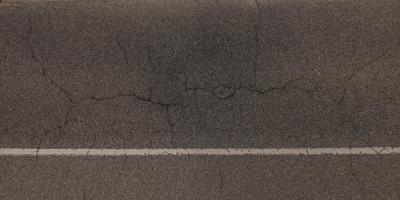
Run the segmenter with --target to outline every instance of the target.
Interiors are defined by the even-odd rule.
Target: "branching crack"
[[[289,89],[289,88],[301,91],[307,93],[311,93],[312,91],[302,88],[294,86],[293,83],[297,82],[298,81],[310,81],[309,79],[305,78],[297,78],[287,81],[284,85],[280,86],[271,87],[267,89],[262,89],[240,85],[238,87],[234,87],[223,85],[218,85],[214,87],[208,87],[210,88],[202,87],[189,87],[186,80],[185,79],[184,87],[173,100],[175,100],[180,97],[183,93],[192,92],[203,91],[211,94],[221,101],[226,100],[233,98],[236,94],[238,90],[244,90],[253,93],[264,95],[274,91],[283,91]],[[216,91],[218,89],[231,91],[226,95],[219,95]]]
[[[112,96],[101,97],[91,96],[89,98],[96,101],[100,101],[111,100],[125,97],[132,98],[136,99],[136,100],[148,103],[155,106],[160,106],[163,111],[164,109],[165,113],[165,119],[168,126],[169,127],[171,136],[170,137],[170,143],[172,144],[174,139],[174,135],[173,130],[174,125],[171,119],[170,114],[170,108],[173,107],[184,107],[184,105],[177,103],[168,103],[154,100],[151,96],[151,94],[146,97],[141,96],[134,93],[127,93],[123,94],[120,94]]]
[[[40,71],[39,75],[40,75],[49,81],[49,83],[59,90],[67,99],[70,105],[61,124],[59,124],[57,128],[61,131],[68,123],[69,121],[70,114],[73,110],[75,106],[75,105],[80,102],[76,102],[72,99],[72,95],[64,88],[53,79],[51,77],[46,70],[44,66],[40,61],[38,57],[35,53],[34,49],[31,43],[32,38],[31,37],[32,34],[34,29],[33,27],[33,23],[30,15],[29,14],[27,19],[28,23],[28,29],[26,35],[22,35],[21,37],[25,40],[26,43],[32,59],[36,63],[40,66]],[[42,142],[42,140],[41,142],[40,140],[38,150],[40,146]]]
[[[63,93],[67,98],[70,103],[73,103],[73,99],[71,98],[71,94],[65,89],[56,82],[50,77],[46,71],[46,69],[40,62],[37,56],[36,55],[31,43],[31,35],[33,32],[33,24],[30,16],[28,16],[29,27],[26,36],[23,38],[25,39],[32,58],[35,62],[39,64],[41,68],[41,75],[46,78],[49,82]]]

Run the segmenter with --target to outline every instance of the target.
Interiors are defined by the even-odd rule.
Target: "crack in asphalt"
[[[34,29],[33,30],[33,25],[32,20],[30,15],[29,14],[27,18],[28,24],[28,29],[25,36],[19,36],[24,39],[26,43],[31,56],[34,62],[39,64],[40,68],[40,75],[45,78],[48,82],[59,90],[67,99],[70,105],[68,108],[68,110],[65,115],[63,122],[61,124],[57,125],[57,127],[60,131],[66,126],[70,119],[70,113],[71,113],[78,102],[75,102],[72,98],[72,94],[71,94],[64,88],[55,81],[50,76],[46,71],[46,68],[43,66],[38,57],[35,53],[34,49],[31,43],[32,38],[31,37],[32,34]],[[51,131],[46,131],[45,135],[46,136],[41,138],[38,145],[38,149],[39,149],[45,138],[49,133]]]
[[[35,51],[31,43],[31,36],[33,32],[33,23],[29,14],[27,19],[28,23],[28,29],[25,35],[19,35],[24,39],[26,43],[32,59],[40,65],[40,75],[46,79],[52,85],[58,89],[67,99],[70,105],[69,105],[62,123],[57,125],[57,129],[61,132],[63,131],[70,121],[72,121],[71,116],[70,116],[74,109],[83,101],[89,99],[99,100],[106,99],[118,98],[118,96],[112,97],[99,98],[93,97],[85,97],[79,100],[74,100],[71,93],[63,87],[52,78],[50,76],[40,61],[38,57],[35,53]],[[134,94],[130,94],[127,96],[136,96],[138,100],[142,100],[144,101],[151,102],[155,105],[159,105],[162,107],[168,106],[172,106],[172,104],[167,104],[160,102],[156,102],[149,99],[138,96]],[[119,41],[117,43],[124,55],[125,64],[129,65],[129,63],[126,57],[125,58],[126,54]],[[46,131],[45,137],[41,137],[37,148],[40,149],[40,147],[43,143],[43,141],[50,131]],[[121,97],[124,96],[122,93]],[[96,138],[96,135],[93,136]]]
[[[296,81],[311,81],[307,78],[296,78],[288,81],[281,86],[271,87],[267,89],[257,89],[241,85],[237,87],[233,87],[224,85],[220,85],[213,87],[205,88],[207,87],[189,87],[185,79],[184,89],[179,92],[170,102],[166,102],[158,101],[151,97],[151,93],[146,97],[144,97],[132,92],[128,93],[121,93],[116,95],[99,97],[97,96],[89,96],[90,99],[98,101],[111,100],[126,97],[131,97],[137,100],[150,103],[151,104],[163,107],[169,107],[174,106],[187,107],[181,103],[172,103],[175,101],[184,93],[191,92],[203,91],[211,94],[220,100],[227,100],[234,97],[238,90],[242,90],[263,95],[267,94],[273,91],[283,91],[289,89],[289,88],[309,93],[313,91],[293,86]],[[221,95],[215,90],[231,90],[225,95]]]
[[[88,97],[93,100],[98,101],[111,100],[126,97],[130,97],[135,99],[139,101],[150,103],[150,104],[162,107],[175,106],[179,106],[183,107],[183,105],[178,103],[166,103],[161,101],[157,101],[149,95],[148,97],[144,97],[132,92],[133,93],[121,93],[116,95],[110,96],[99,97],[93,96]]]
[[[25,36],[26,42],[32,58],[35,62],[39,62],[39,61],[36,55],[35,54],[30,41],[31,39],[31,35],[33,30],[33,26],[32,21],[30,15],[28,17],[28,21],[29,23],[28,30]]]
[[[342,92],[337,102],[337,106],[341,109],[345,105],[346,101],[346,97],[349,95],[348,92],[349,83],[355,78],[360,71],[365,69],[368,66],[370,66],[378,62],[383,59],[387,58],[390,54],[390,51],[395,50],[400,48],[400,39],[399,37],[396,43],[394,48],[387,48],[381,52],[381,53],[355,68],[356,69],[352,72],[351,72],[349,76],[345,77],[342,81],[341,88],[342,86]],[[341,116],[340,117],[341,123],[339,124],[337,128],[345,124],[346,121],[349,122],[354,131],[358,133],[360,132],[359,129],[355,123],[356,119],[350,115],[346,114]],[[356,138],[353,136],[351,139],[351,145]],[[372,137],[369,134],[368,137]]]
[[[282,91],[290,88],[301,90],[303,89],[291,86],[292,83],[299,80],[309,80],[307,79],[294,79],[290,80],[283,85],[278,87],[271,87],[267,89],[258,89],[256,83],[253,88],[241,85],[237,87],[233,87],[226,85],[220,85],[213,87],[205,88],[207,87],[189,87],[185,76],[184,85],[184,89],[179,92],[172,100],[171,102],[166,102],[158,101],[151,97],[152,89],[148,97],[144,97],[132,92],[128,93],[121,93],[116,95],[99,97],[97,96],[89,96],[76,101],[72,98],[72,94],[53,79],[49,75],[45,67],[41,65],[41,75],[46,78],[49,82],[65,95],[70,105],[65,115],[65,118],[62,123],[58,125],[58,129],[61,130],[71,121],[70,116],[72,112],[79,103],[84,100],[89,99],[97,101],[102,101],[115,99],[125,97],[135,98],[136,100],[149,103],[153,105],[158,106],[165,110],[166,115],[166,119],[171,131],[174,126],[170,117],[170,108],[175,106],[186,107],[183,103],[173,103],[185,93],[190,92],[204,91],[216,97],[217,99],[222,101],[234,98],[239,90],[243,90],[257,94],[264,95],[270,92],[280,90]],[[259,35],[260,11],[260,5],[258,1],[254,0],[257,8],[257,21],[255,27],[256,54],[254,62],[254,78],[256,79],[258,65],[259,47]],[[35,53],[34,49],[31,43],[31,36],[34,30],[30,14],[28,20],[29,25],[28,30],[24,38],[25,39],[31,56],[35,63],[41,63],[38,57]],[[124,62],[128,67],[130,64],[127,53],[121,42],[119,37],[116,38],[116,43],[120,51],[121,51]],[[151,59],[150,48],[147,48],[147,64],[151,65]],[[308,90],[302,90],[306,92]]]
[[[33,25],[30,14],[29,16],[28,14],[28,21],[29,26],[28,30],[24,39],[25,39],[32,58],[34,61],[35,62],[39,64],[41,69],[41,75],[46,78],[49,82],[63,93],[67,98],[70,103],[72,103],[74,102],[71,96],[72,96],[66,89],[61,86],[55,81],[50,77],[46,71],[46,68],[42,65],[41,64],[37,56],[36,55],[34,50],[31,44],[31,35],[33,32]]]
[[[253,87],[245,86],[241,84],[239,86],[235,87],[230,86],[223,84],[212,87],[192,87],[188,86],[187,79],[184,80],[184,89],[179,92],[177,96],[173,99],[173,101],[179,98],[183,93],[192,92],[202,91],[211,94],[221,101],[230,99],[234,97],[238,90],[244,90],[253,93],[264,95],[274,91],[283,91],[288,89],[292,89],[304,92],[310,94],[314,91],[306,89],[300,87],[296,87],[296,86],[292,84],[298,81],[304,81],[313,82],[308,78],[295,78],[287,81],[287,82],[280,86],[273,86],[266,89],[259,88]],[[219,94],[217,90],[229,90],[229,92],[224,95]]]
[[[177,107],[186,108],[187,106],[181,103],[174,103],[174,101],[178,99],[184,93],[192,91],[193,92],[200,91],[204,91],[211,94],[221,101],[228,100],[235,97],[235,95],[239,90],[243,90],[257,94],[264,95],[274,91],[283,91],[291,88],[304,91],[305,90],[295,87],[293,87],[292,84],[297,81],[305,80],[309,81],[309,79],[303,78],[295,78],[297,79],[292,79],[288,81],[283,85],[278,87],[271,87],[265,90],[252,88],[243,86],[236,87],[224,86],[222,85],[210,88],[196,87],[189,87],[185,79],[184,90],[180,91],[176,97],[170,102],[166,102],[158,101],[152,98],[151,92],[147,97],[144,97],[132,92],[130,93],[121,93],[116,95],[99,97],[97,96],[91,96],[87,98],[92,100],[99,101],[103,101],[110,100],[127,97],[136,99],[136,100],[144,102],[149,103],[155,106],[160,106],[165,112],[166,117],[166,121],[168,125],[171,132],[171,142],[174,138],[173,133],[173,129],[174,125],[172,122],[170,114],[170,107]],[[230,91],[226,95],[222,96],[216,93],[216,89],[225,89]]]
[[[170,137],[170,142],[172,145],[175,135],[173,132],[174,125],[171,120],[170,111],[169,111],[171,107],[184,107],[184,105],[177,103],[167,103],[159,101],[154,100],[154,97],[153,99],[150,91],[150,94],[146,97],[140,96],[134,93],[122,93],[117,95],[102,97],[91,96],[89,97],[91,100],[100,101],[111,100],[126,97],[133,98],[139,101],[149,103],[152,105],[161,107],[162,108],[160,109],[165,111],[165,120],[168,125],[170,132],[171,136]]]
[[[365,69],[368,66],[370,66],[378,62],[383,59],[387,58],[390,54],[391,51],[394,51],[399,49],[400,47],[400,36],[398,39],[397,37],[397,42],[395,42],[395,44],[393,48],[385,48],[381,53],[374,57],[362,64],[361,64],[357,67],[355,69],[349,76],[346,81],[351,81],[360,71]]]
[[[30,14],[27,19],[28,23],[26,33],[20,37],[25,40],[27,49],[33,61],[40,65],[40,75],[45,78],[48,82],[60,91],[67,99],[69,103],[68,109],[66,110],[64,120],[58,127],[61,130],[65,128],[71,120],[71,114],[81,101],[86,100],[103,101],[126,97],[133,98],[139,101],[145,102],[155,106],[161,107],[161,111],[165,113],[165,118],[171,133],[175,126],[173,118],[171,120],[171,107],[178,107],[185,108],[188,106],[185,102],[181,100],[185,93],[202,91],[213,96],[220,101],[225,101],[230,100],[236,97],[240,90],[250,92],[259,95],[265,95],[275,91],[282,91],[290,89],[301,91],[312,95],[315,89],[306,89],[293,84],[298,81],[306,81],[313,82],[308,78],[296,78],[286,81],[283,85],[264,88],[257,86],[257,72],[259,67],[265,67],[258,64],[258,58],[260,55],[260,40],[261,10],[261,6],[259,0],[254,0],[256,9],[256,18],[254,22],[254,32],[255,51],[253,63],[254,65],[254,85],[245,85],[241,83],[239,86],[232,86],[232,84],[221,84],[211,87],[189,86],[186,76],[184,80],[184,88],[175,88],[178,92],[172,96],[172,100],[168,101],[162,101],[152,97],[152,89],[148,96],[141,96],[134,92],[122,92],[116,95],[104,96],[89,95],[79,100],[73,99],[73,94],[60,83],[55,80],[48,71],[45,66],[41,64],[40,55],[37,55],[32,42],[32,35],[35,29]],[[348,91],[346,84],[354,78],[358,72],[358,68],[348,77],[346,77],[339,95],[336,102],[339,107],[346,103],[346,98]],[[124,65],[131,66],[128,51],[120,37],[115,37],[116,43],[121,53],[120,59]],[[386,58],[393,48],[388,48],[377,56],[364,63],[360,69],[364,68]],[[146,60],[147,64],[154,72],[155,70],[152,65],[151,45],[147,49]],[[178,73],[167,70],[166,72],[172,77]],[[171,142],[174,136],[171,136]]]

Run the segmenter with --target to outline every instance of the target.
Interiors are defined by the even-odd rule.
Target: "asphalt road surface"
[[[394,0],[144,0],[90,0],[84,1],[0,0],[0,148],[74,149],[85,148],[103,149],[182,148],[289,148],[400,147],[400,1]],[[400,199],[400,154],[377,155],[280,155],[264,156],[256,155],[234,156],[230,155],[142,156],[22,156],[0,155],[0,200],[32,199],[103,199],[107,200],[132,199],[214,199],[245,200],[271,199],[275,200]]]

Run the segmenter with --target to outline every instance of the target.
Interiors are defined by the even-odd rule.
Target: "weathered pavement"
[[[31,3],[3,0],[0,4],[0,148],[255,148],[400,146],[400,2],[393,0],[329,0],[213,1],[132,0],[102,1],[35,1]],[[228,157],[220,156],[97,158],[88,157],[0,157],[0,199],[247,199],[400,199],[399,155],[386,156],[358,156]]]
[[[0,173],[1,171],[0,198],[7,199],[111,199],[213,199],[242,200],[285,199],[307,200],[368,199],[398,199],[400,191],[399,157],[382,156],[376,157],[296,157],[140,157],[97,158],[91,157],[47,158],[17,157],[1,158]]]

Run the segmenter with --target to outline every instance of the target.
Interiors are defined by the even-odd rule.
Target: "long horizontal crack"
[[[207,88],[203,87],[188,87],[186,81],[185,84],[185,88],[177,94],[181,95],[186,92],[193,91],[191,92],[201,91],[208,92],[220,100],[226,100],[231,98],[234,97],[238,90],[243,90],[254,93],[262,95],[264,95],[274,91],[282,91],[286,90],[290,88],[308,93],[312,92],[311,91],[306,89],[293,86],[293,82],[294,83],[298,81],[310,81],[309,79],[305,78],[297,78],[295,79],[291,79],[281,86],[271,87],[267,89],[262,89],[251,87],[241,85],[237,87],[232,87],[223,85],[219,85],[214,87]],[[226,89],[231,91],[230,93],[222,97],[216,94],[215,90],[219,88],[221,88]]]
[[[167,103],[155,100],[149,96],[150,97],[143,97],[138,95],[134,93],[122,93],[124,94],[119,94],[111,96],[100,97],[92,96],[89,97],[90,99],[98,101],[111,100],[119,98],[128,97],[134,98],[137,100],[150,103],[150,104],[157,105],[162,107],[179,106],[183,106],[182,104],[174,103]]]

